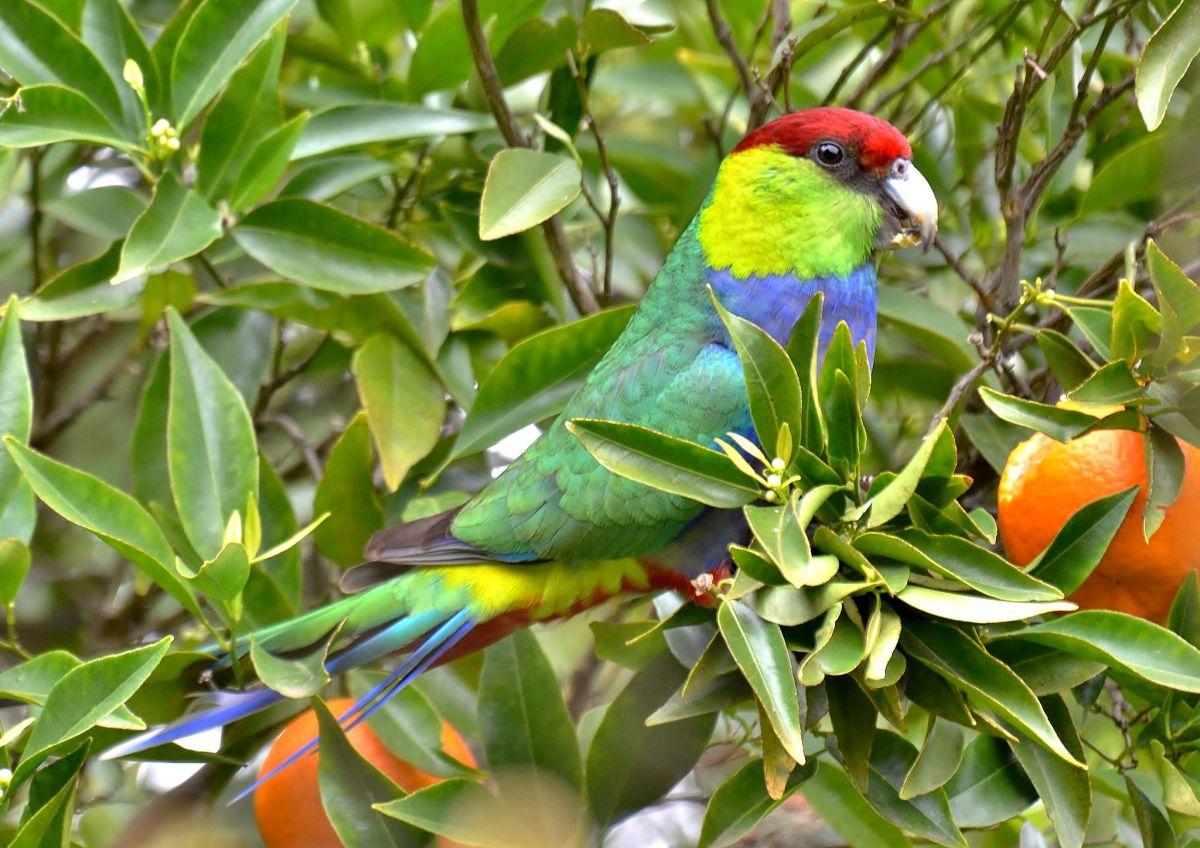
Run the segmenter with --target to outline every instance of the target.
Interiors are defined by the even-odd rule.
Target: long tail
[[[291,651],[314,645],[339,626],[340,648],[325,662],[328,673],[333,677],[409,647],[411,651],[396,668],[340,718],[347,729],[369,716],[447,652],[478,623],[467,609],[446,609],[445,605],[419,604],[405,592],[407,580],[401,576],[354,597],[347,598],[251,635],[254,640],[271,651]],[[114,759],[172,742],[246,718],[286,699],[266,686],[239,692],[221,692],[209,697],[211,706],[167,726],[142,733],[105,751],[104,759]],[[316,746],[315,740],[270,774],[273,774]],[[239,655],[248,649],[249,637],[244,638],[233,651]],[[233,657],[223,657],[221,663],[231,662]]]

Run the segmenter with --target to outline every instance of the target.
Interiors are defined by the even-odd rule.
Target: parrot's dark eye
[[[834,142],[828,141],[817,144],[815,151],[815,156],[818,162],[827,167],[835,167],[841,164],[844,158],[845,154],[842,146]]]

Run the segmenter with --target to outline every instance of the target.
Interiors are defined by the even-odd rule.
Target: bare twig
[[[320,480],[323,474],[323,468],[316,449],[308,440],[297,422],[291,417],[279,412],[265,412],[258,416],[258,422],[274,425],[287,435],[300,451],[306,466],[314,480]]]
[[[740,88],[748,102],[753,102],[755,95],[755,88],[746,56],[741,51],[734,39],[732,31],[720,8],[718,0],[706,0],[706,6],[711,26],[718,42],[729,58],[737,74]]]
[[[51,443],[81,415],[106,396],[109,390],[123,374],[136,372],[136,366],[127,357],[123,357],[78,398],[67,406],[52,412],[31,435],[30,445],[42,450]]]
[[[975,291],[981,302],[989,310],[994,308],[993,299],[990,292],[983,285],[979,278],[968,270],[962,263],[962,257],[956,257],[939,235],[935,238],[933,246],[944,258],[953,271]]]
[[[901,57],[908,46],[952,4],[953,0],[942,0],[927,11],[920,20],[908,26],[896,27],[893,23],[888,30],[882,30],[878,38],[890,30],[893,37],[886,52],[872,66],[865,76],[846,99],[846,105],[854,107],[866,96]]]
[[[393,191],[393,196],[385,220],[387,229],[395,229],[400,219],[401,214],[410,209],[416,198],[420,179],[425,170],[432,145],[427,143],[421,147],[411,173],[402,184],[393,172],[391,176]]]
[[[303,373],[321,352],[331,337],[330,333],[325,333],[307,354],[298,361],[286,369],[281,369],[282,340],[277,342],[276,351],[276,359],[273,367],[272,376],[264,383],[259,392],[255,407],[255,415],[256,421],[264,413],[273,397],[278,391]]]
[[[44,276],[41,262],[42,252],[41,232],[43,219],[41,196],[41,177],[40,173],[41,157],[41,148],[31,148],[29,157],[30,173],[29,199],[30,211],[28,225],[31,253],[31,264],[33,287],[34,291],[41,286]]]
[[[462,12],[470,50],[486,101],[502,135],[511,147],[531,147],[528,138],[517,123],[504,95],[503,88],[482,28],[477,0],[462,0]],[[561,222],[556,216],[542,224],[543,233],[560,278],[566,286],[578,310],[584,315],[596,312],[600,309],[595,295],[581,275],[571,254],[571,249]]]
[[[572,52],[567,51],[568,67],[575,81],[582,105],[584,121],[596,144],[600,165],[608,186],[608,207],[606,213],[601,213],[589,189],[587,199],[601,223],[604,236],[604,258],[602,292],[606,299],[611,296],[615,230],[620,202],[619,184],[616,172],[610,161],[606,142],[592,111],[587,86]]]

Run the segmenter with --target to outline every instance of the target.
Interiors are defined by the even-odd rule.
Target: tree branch
[[[483,31],[478,8],[478,0],[462,0],[462,13],[470,50],[486,101],[503,137],[511,147],[531,147],[529,140],[517,123],[504,95],[503,88]],[[598,312],[599,306],[594,293],[583,278],[571,254],[571,249],[561,222],[556,216],[542,224],[543,233],[560,278],[566,286],[578,310],[583,314]]]

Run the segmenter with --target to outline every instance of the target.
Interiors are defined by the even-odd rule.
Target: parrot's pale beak
[[[889,170],[889,174],[883,182],[883,192],[890,219],[880,234],[885,243],[879,246],[898,248],[921,244],[927,251],[936,236],[938,216],[937,200],[928,182],[922,174],[907,159],[897,159]]]

